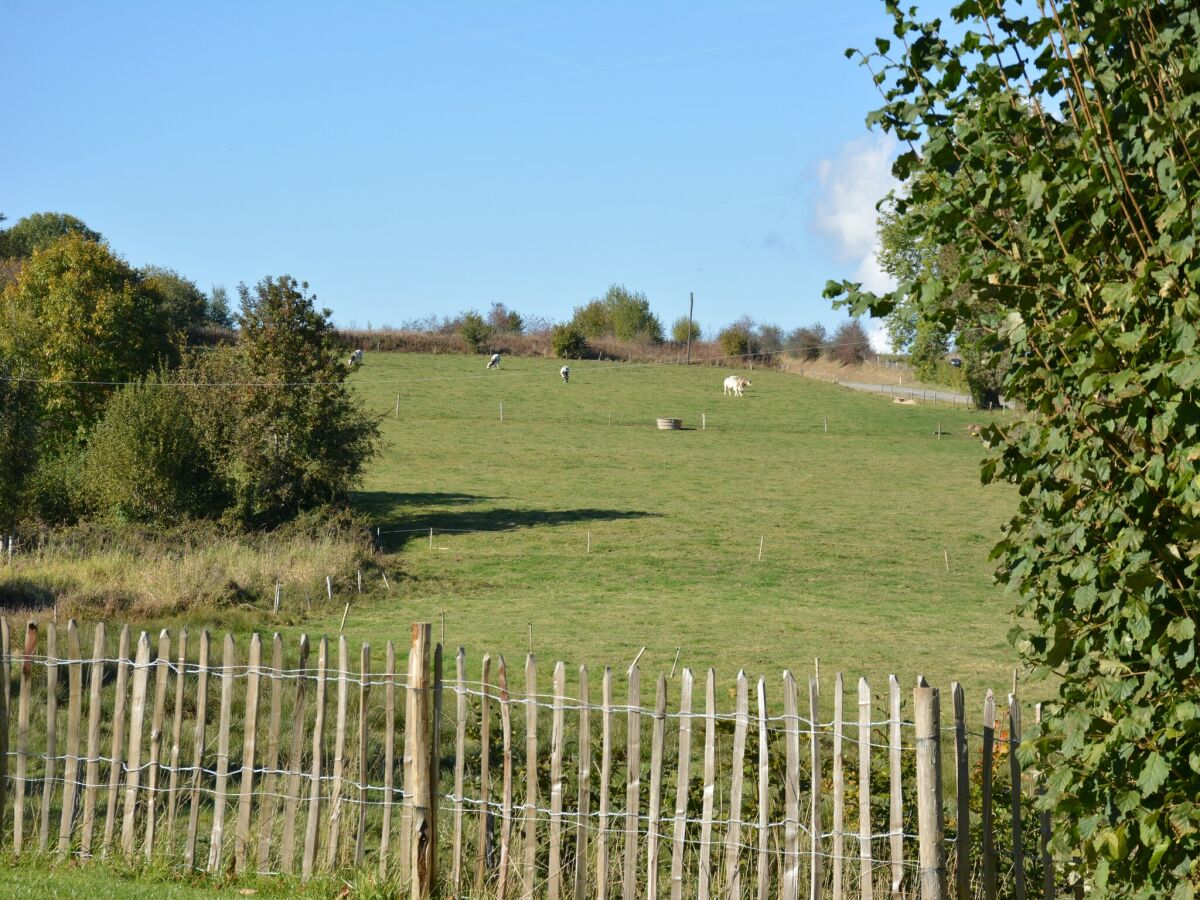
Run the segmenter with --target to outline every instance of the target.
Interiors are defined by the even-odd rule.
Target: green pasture
[[[988,553],[1015,501],[1011,491],[979,484],[980,443],[967,432],[986,414],[942,405],[907,405],[781,372],[573,361],[568,385],[557,376],[561,361],[506,357],[500,370],[486,371],[483,356],[371,354],[353,381],[371,410],[383,414],[384,451],[370,469],[355,500],[381,531],[390,590],[372,573],[363,595],[352,594],[346,632],[352,639],[405,641],[409,622],[445,620],[445,643],[466,646],[472,670],[485,652],[519,661],[532,643],[547,672],[552,660],[624,669],[644,645],[643,671],[671,670],[678,647],[680,666],[715,667],[720,681],[731,683],[738,669],[775,678],[784,667],[807,673],[819,657],[822,674],[866,674],[877,686],[892,671],[907,685],[921,672],[941,686],[957,678],[970,690],[1009,685],[1017,656],[1006,640],[1010,602],[992,582]],[[315,608],[305,630],[337,633],[343,606]],[[733,370],[754,382],[741,399],[722,396],[722,379]],[[657,431],[657,416],[682,417],[684,431]]]

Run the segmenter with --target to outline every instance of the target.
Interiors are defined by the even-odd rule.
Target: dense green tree
[[[674,321],[671,328],[671,337],[674,342],[684,344],[700,340],[701,332],[700,325],[686,316],[682,316]]]
[[[142,268],[141,272],[147,283],[155,289],[162,298],[164,310],[171,328],[181,332],[185,332],[204,323],[207,318],[208,306],[208,299],[192,280],[188,279],[172,269],[151,265]]]
[[[211,289],[209,294],[206,311],[206,318],[215,325],[225,328],[232,327],[234,320],[226,289],[223,285],[214,285]]]
[[[737,322],[726,327],[718,333],[718,341],[724,357],[736,358],[748,355],[751,351],[751,331],[744,322]]]
[[[586,337],[582,329],[571,322],[554,326],[551,332],[551,344],[555,357],[572,359],[581,358],[587,354],[589,349]]]
[[[239,514],[251,524],[276,524],[304,509],[344,499],[377,449],[380,416],[367,411],[346,386],[348,371],[336,342],[329,310],[318,310],[307,285],[287,275],[260,281],[253,289],[240,284],[239,349],[243,363],[242,380],[253,384],[243,402],[235,440],[233,472]]]
[[[91,241],[100,242],[104,240],[100,233],[91,229],[81,220],[74,216],[64,213],[44,212],[29,215],[19,220],[6,230],[0,232],[0,257],[25,258],[31,257],[35,251],[44,249],[65,235],[74,234]]]
[[[629,290],[624,285],[611,285],[603,297],[592,300],[575,310],[572,322],[590,338],[611,336],[622,340],[661,344],[663,340],[662,322],[651,312],[648,300],[643,293]]]
[[[493,329],[478,312],[472,310],[462,314],[459,319],[458,332],[470,348],[475,352],[482,352],[486,349],[494,333]]]
[[[156,288],[103,245],[72,232],[41,250],[23,265],[16,280],[6,286],[0,297],[0,316],[22,328],[21,344],[26,348],[24,360],[46,383],[43,387],[42,438],[54,442],[82,436],[99,417],[115,383],[133,380],[175,359],[177,353],[161,296]]]
[[[1054,675],[1047,688],[1058,692],[1040,728],[1028,728],[1021,755],[1046,773],[1043,805],[1057,812],[1053,848],[1060,865],[1083,879],[1091,896],[1192,898],[1200,887],[1200,676],[1196,622],[1200,614],[1200,261],[1196,238],[1200,202],[1200,77],[1200,13],[1192,0],[1132,4],[1115,0],[1069,0],[1033,10],[1012,1],[955,7],[952,29],[890,3],[898,49],[882,38],[869,57],[886,104],[868,118],[910,144],[894,169],[910,190],[895,207],[932,246],[956,248],[955,269],[902,281],[891,295],[874,296],[849,283],[831,284],[826,292],[861,310],[885,315],[904,303],[961,335],[982,355],[1009,354],[1003,393],[1025,406],[1017,420],[988,428],[984,479],[1018,485],[1021,500],[993,555],[1017,603],[1013,639],[1035,674]]]
[[[11,529],[19,515],[28,477],[34,470],[37,458],[37,442],[40,420],[40,398],[38,382],[29,379],[36,377],[37,373],[27,360],[29,349],[18,344],[18,338],[27,331],[6,317],[0,330],[0,473],[0,529]]]
[[[487,317],[487,324],[498,333],[520,334],[524,328],[524,322],[521,316],[514,310],[510,310],[502,302],[493,302]]]

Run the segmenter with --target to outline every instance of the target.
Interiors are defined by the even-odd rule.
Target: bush
[[[84,490],[95,511],[120,521],[165,524],[193,516],[219,514],[226,504],[227,493],[219,485],[214,461],[208,452],[184,397],[160,375],[122,388],[111,400],[102,419],[91,435],[84,461]]]
[[[855,365],[864,362],[872,353],[867,333],[858,319],[850,319],[842,324],[834,334],[827,348],[828,356],[835,361],[845,365]]]
[[[73,524],[86,514],[88,509],[84,484],[84,450],[77,445],[68,442],[54,455],[42,455],[28,481],[26,506],[28,513],[46,525]]]
[[[751,343],[751,335],[749,330],[743,323],[735,323],[722,330],[718,336],[718,341],[721,347],[723,355],[727,357],[741,357],[750,353]]]
[[[488,314],[487,322],[495,332],[509,334],[521,334],[524,328],[524,320],[516,311],[508,309],[503,303],[494,302]]]
[[[468,311],[461,316],[458,331],[471,349],[477,353],[484,351],[493,334],[493,330],[476,311]]]
[[[575,309],[572,323],[581,329],[586,337],[593,338],[612,336],[624,341],[633,341],[657,344],[663,343],[663,331],[661,322],[650,310],[648,300],[643,293],[630,291],[623,286],[613,284],[603,296]]]
[[[571,323],[558,325],[554,327],[551,334],[551,344],[555,357],[573,359],[582,358],[589,350],[587,339],[582,329]]]
[[[687,317],[680,317],[673,322],[671,332],[672,340],[677,343],[683,344],[689,342],[689,337],[691,342],[699,341],[701,333],[699,325],[695,322]]]
[[[797,357],[803,360],[813,361],[818,359],[827,340],[826,330],[822,324],[817,323],[810,326],[797,328],[788,335],[787,342]]]

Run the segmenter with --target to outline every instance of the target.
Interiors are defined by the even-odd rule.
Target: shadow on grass
[[[7,610],[39,610],[54,606],[55,602],[55,592],[49,585],[25,578],[10,578],[0,581],[0,608]]]
[[[493,498],[456,494],[405,494],[382,491],[357,493],[355,503],[369,513],[383,514],[373,524],[378,530],[382,550],[397,551],[414,539],[420,539],[433,528],[435,532],[497,532],[542,526],[572,525],[589,522],[655,517],[659,514],[636,510],[608,509],[590,507],[558,510],[495,508],[484,510],[425,510],[412,515],[404,515],[404,507],[426,504],[464,505]]]

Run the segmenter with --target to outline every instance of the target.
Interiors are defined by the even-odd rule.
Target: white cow
[[[364,351],[361,349],[355,349],[349,358],[348,365],[352,368],[363,364],[363,355]]]
[[[500,364],[500,353],[493,353],[486,367],[488,369],[498,369]]]
[[[724,395],[729,396],[742,396],[745,388],[751,386],[750,380],[746,378],[734,375],[730,375],[724,381]]]
[[[560,375],[565,384],[566,383],[569,382],[569,377],[570,373],[569,366],[565,365],[560,369]]]

